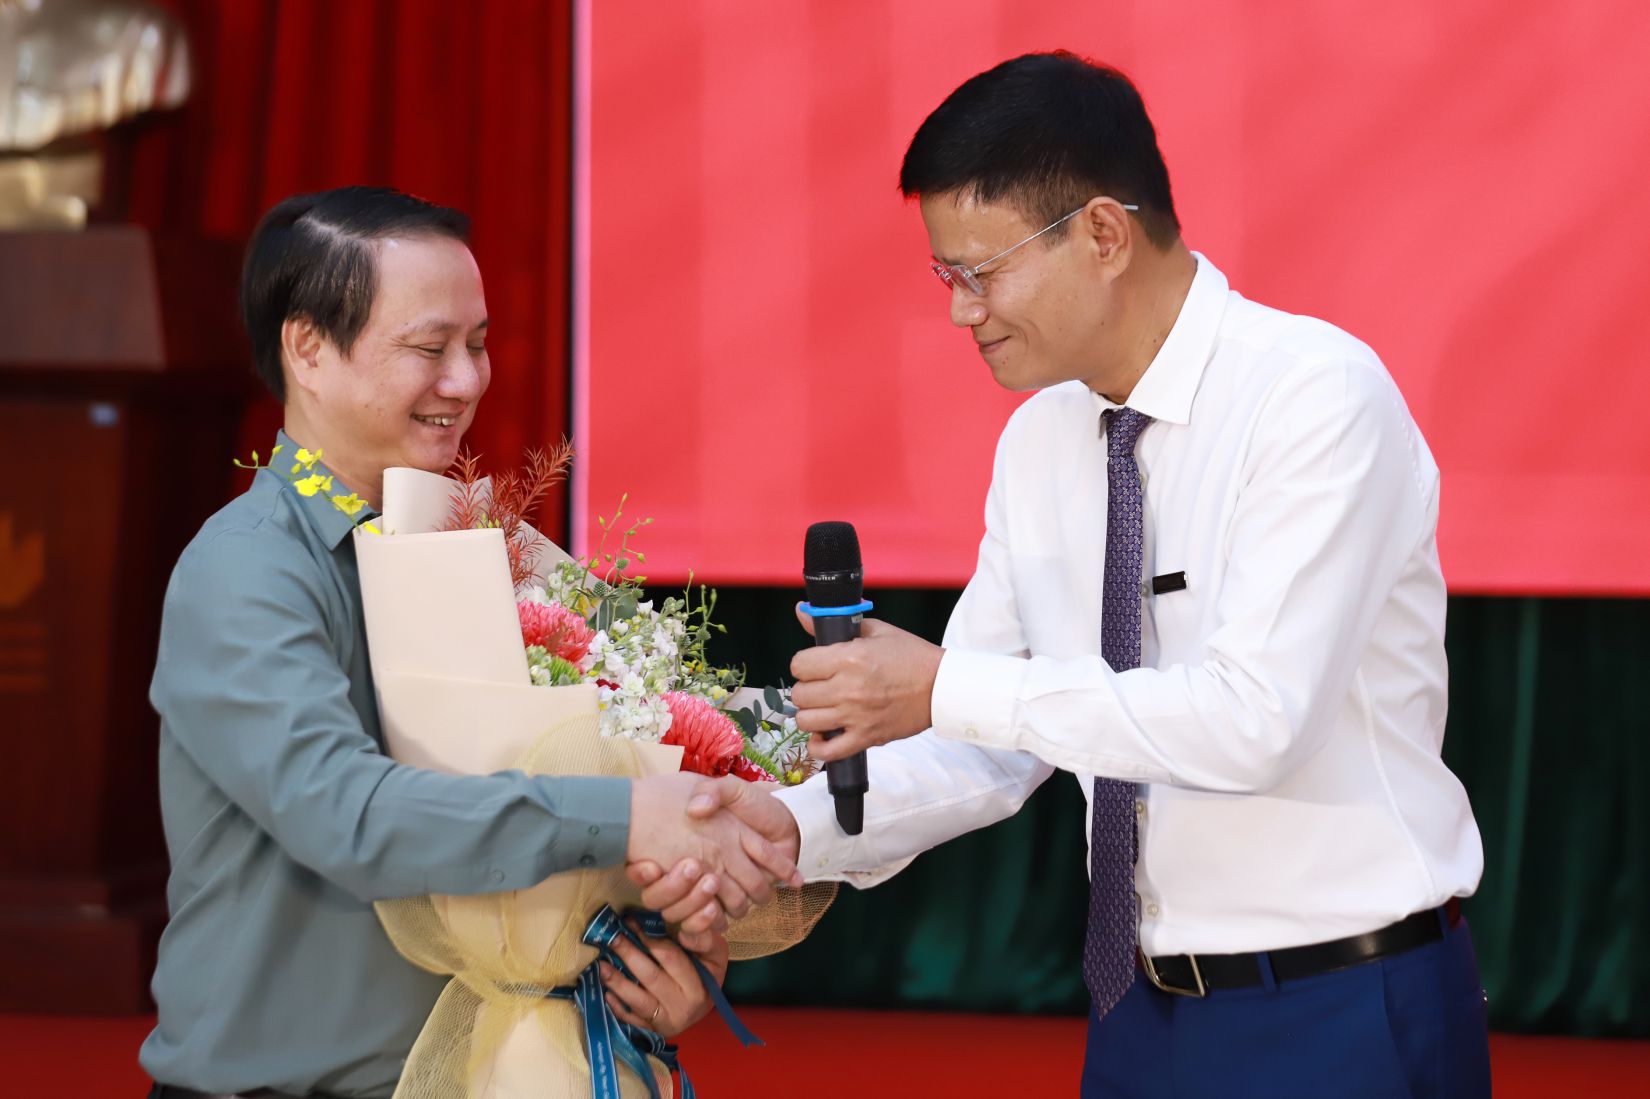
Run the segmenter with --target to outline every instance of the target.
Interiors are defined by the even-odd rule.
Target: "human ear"
[[[282,323],[281,334],[282,362],[291,383],[313,394],[318,386],[325,343],[324,338],[312,321],[304,317],[289,317]]]
[[[1078,219],[1087,237],[1087,242],[1093,254],[1114,276],[1127,269],[1131,261],[1136,225],[1122,205],[1116,200],[1103,196],[1092,199]]]

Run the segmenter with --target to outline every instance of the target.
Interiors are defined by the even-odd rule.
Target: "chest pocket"
[[[1144,620],[1150,620],[1157,651],[1155,666],[1200,663],[1206,656],[1205,640],[1212,631],[1214,596],[1218,589],[1221,566],[1206,531],[1200,537],[1191,524],[1180,517],[1177,509],[1159,509],[1151,559],[1153,575],[1147,579]]]

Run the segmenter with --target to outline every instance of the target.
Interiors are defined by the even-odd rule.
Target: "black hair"
[[[281,357],[282,326],[289,317],[306,318],[346,356],[370,317],[377,289],[376,240],[394,236],[443,236],[468,244],[469,220],[465,214],[389,188],[354,186],[288,197],[267,212],[256,228],[246,250],[240,289],[240,313],[251,344],[255,371],[277,399],[286,400]]]
[[[1063,51],[1022,55],[975,76],[958,87],[923,122],[911,140],[901,168],[899,186],[905,197],[958,193],[981,202],[1006,202],[1037,226],[1052,222],[1101,194],[1141,207],[1136,216],[1156,247],[1165,248],[1180,236],[1167,171],[1140,93],[1123,73]]]

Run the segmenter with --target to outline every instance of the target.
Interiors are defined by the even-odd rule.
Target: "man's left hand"
[[[841,759],[867,748],[917,734],[931,725],[931,694],[944,649],[881,621],[865,619],[858,638],[848,642],[803,650],[792,659],[791,672],[796,681],[790,700],[798,708],[797,725],[812,735],[808,751],[821,762]],[[812,619],[799,611],[798,618],[811,635]],[[844,731],[828,741],[817,734],[836,729]]]
[[[645,952],[621,934],[610,945],[632,974],[628,978],[604,960],[599,965],[608,1003],[620,1021],[672,1038],[708,1014],[713,1003],[685,950],[668,939],[643,939],[648,944]],[[724,981],[728,963],[727,940],[714,932],[707,937],[705,949],[696,951],[719,985]],[[640,924],[633,919],[626,921],[637,936],[641,934]]]

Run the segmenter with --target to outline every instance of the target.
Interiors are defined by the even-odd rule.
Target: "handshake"
[[[799,832],[791,812],[760,785],[731,776],[713,780],[685,772],[639,778],[632,783],[631,820],[627,851],[627,874],[642,890],[643,905],[661,912],[667,921],[680,926],[682,944],[690,949],[726,928],[727,916],[742,917],[753,905],[771,902],[776,886],[800,886],[803,878],[797,868]]]

